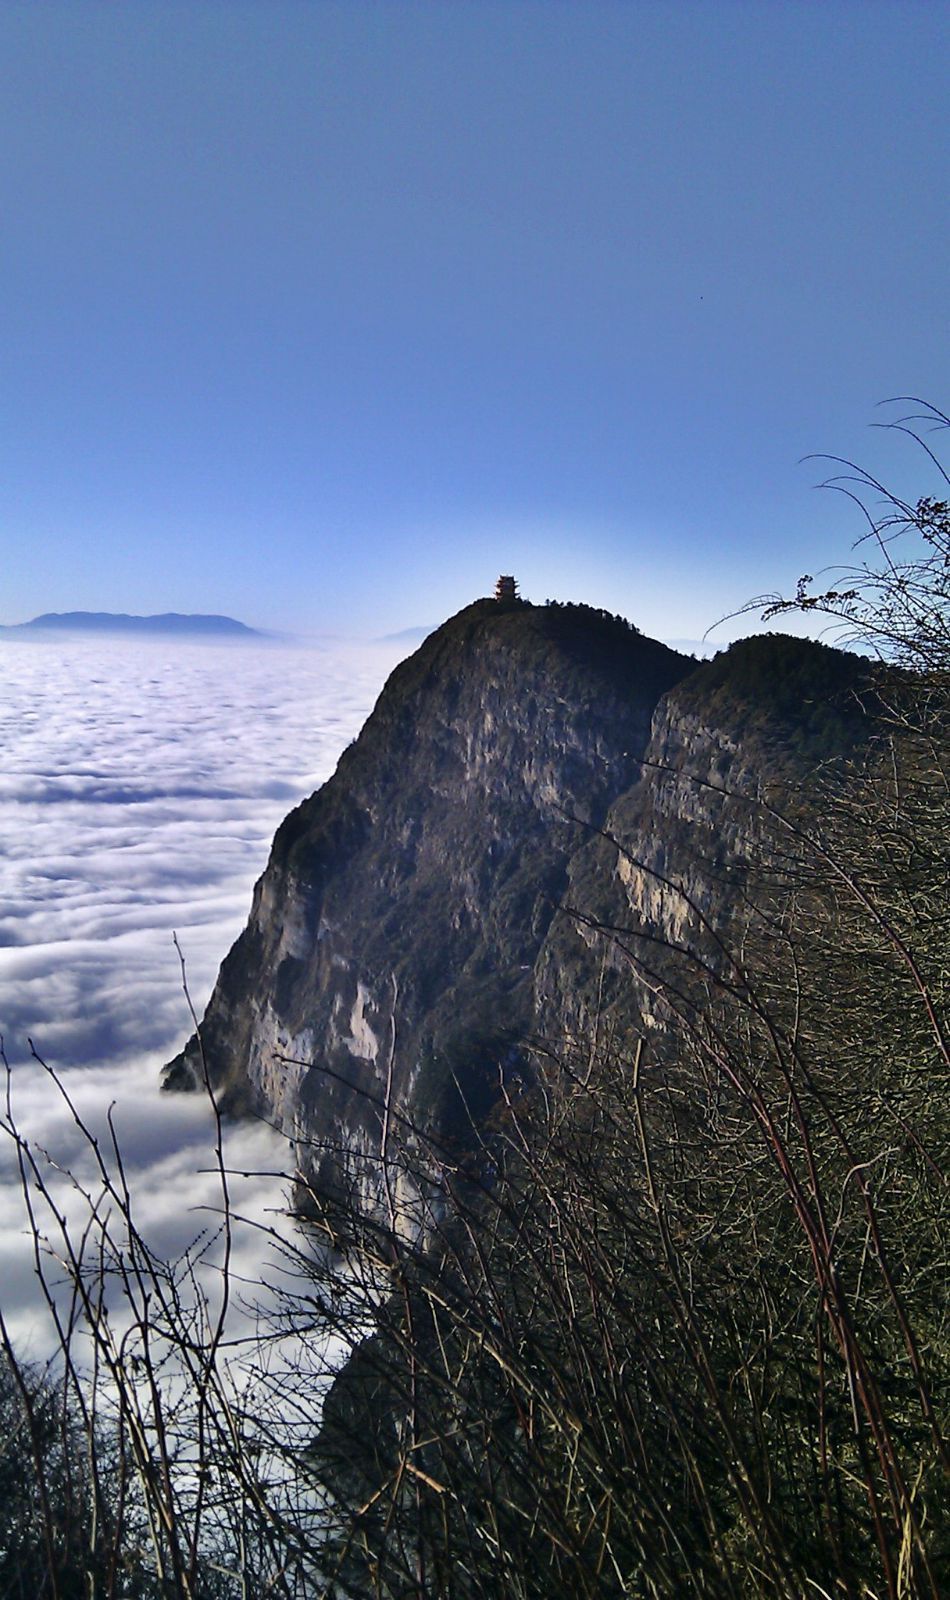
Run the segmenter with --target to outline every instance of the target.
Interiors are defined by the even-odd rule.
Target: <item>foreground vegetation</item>
[[[521,1081],[503,1078],[493,1119],[450,1147],[402,1120],[381,1095],[380,1208],[374,1216],[307,1183],[304,1150],[294,1196],[307,1224],[275,1245],[281,1270],[266,1318],[241,1338],[230,1319],[232,1214],[222,1157],[220,1234],[180,1263],[157,1261],[139,1234],[118,1151],[90,1147],[97,1174],[82,1229],[69,1225],[52,1175],[8,1119],[61,1356],[45,1374],[23,1367],[2,1327],[0,1594],[102,1597],[422,1597],[690,1596],[937,1600],[950,1589],[950,1334],[947,1283],[950,1063],[947,1016],[950,656],[950,509],[945,501],[890,498],[869,524],[875,556],[835,589],[789,602],[836,615],[894,667],[875,676],[875,738],[813,776],[808,791],[761,798],[742,912],[725,933],[692,907],[702,941],[659,948],[634,927],[591,925],[588,935],[655,1000],[649,1029],[595,1017],[585,1046],[525,1047]]]

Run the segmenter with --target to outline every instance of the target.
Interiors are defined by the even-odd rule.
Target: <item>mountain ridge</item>
[[[24,623],[0,626],[0,634],[31,632],[103,632],[165,634],[194,634],[249,638],[263,636],[260,631],[228,616],[217,614],[183,614],[174,612],[148,615],[104,612],[73,611],[62,613],[43,613]]]
[[[307,1167],[321,1184],[332,1186],[348,1162],[366,1205],[379,1204],[380,1099],[385,1090],[405,1122],[460,1136],[470,1115],[482,1116],[527,1041],[559,1042],[584,1031],[599,1004],[621,1029],[652,1011],[648,990],[631,972],[630,958],[591,934],[585,917],[620,926],[633,920],[661,940],[698,938],[695,913],[729,916],[750,838],[746,801],[765,782],[796,782],[837,748],[865,737],[865,714],[855,692],[869,664],[812,642],[767,634],[700,664],[644,637],[625,620],[582,606],[485,600],[464,608],[393,671],[368,721],[325,785],[284,819],[255,892],[248,924],[225,961],[199,1032],[208,1070],[230,1110],[262,1112],[307,1145]],[[198,1041],[195,1036],[166,1069],[166,1086],[185,1089],[201,1081]]]

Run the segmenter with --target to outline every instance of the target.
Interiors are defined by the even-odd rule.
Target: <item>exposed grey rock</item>
[[[358,740],[345,752],[333,777],[283,822],[255,893],[249,924],[225,961],[200,1031],[208,1067],[231,1107],[259,1109],[293,1133],[370,1149],[379,1140],[379,1098],[391,1073],[395,1100],[413,1119],[450,1130],[461,1109],[453,1099],[451,1072],[464,1063],[468,1101],[479,1109],[511,1044],[534,1027],[534,966],[564,890],[571,857],[637,776],[656,703],[693,664],[614,618],[586,609],[481,601],[451,619],[394,671]],[[168,1068],[168,1085],[181,1088],[194,1080],[198,1058],[195,1039]]]
[[[764,786],[795,782],[860,736],[865,718],[854,692],[868,665],[805,641],[760,637],[699,666],[607,615],[580,606],[536,607],[517,601],[478,601],[445,624],[393,673],[358,740],[345,752],[332,779],[284,820],[255,893],[249,923],[224,963],[200,1031],[207,1069],[230,1109],[262,1112],[299,1140],[305,1166],[330,1183],[341,1149],[356,1159],[366,1204],[377,1202],[383,1106],[443,1138],[461,1137],[469,1114],[484,1115],[521,1042],[542,1038],[554,1049],[583,1045],[604,1022],[617,1029],[655,1021],[648,965],[628,959],[638,938],[654,947],[703,945],[705,919],[725,926],[736,905],[756,827],[753,801]],[[188,1087],[200,1077],[197,1037],[166,1070],[169,1087]],[[618,931],[606,939],[591,922]]]

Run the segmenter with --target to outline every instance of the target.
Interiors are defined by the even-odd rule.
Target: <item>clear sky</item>
[[[947,131],[950,7],[940,3],[563,3],[559,0],[342,0],[127,0],[0,3],[0,622],[20,621],[41,610],[220,611],[268,628],[381,632],[439,620],[513,570],[530,598],[576,598],[611,607],[662,637],[694,637],[725,610],[845,555],[859,528],[842,501],[812,490],[821,469],[798,458],[819,449],[855,456],[915,492],[914,461],[893,437],[867,431],[879,399],[911,392],[948,407]]]

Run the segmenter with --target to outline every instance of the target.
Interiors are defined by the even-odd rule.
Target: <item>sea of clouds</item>
[[[56,1069],[80,1117],[109,1144],[106,1116],[111,1105],[139,1224],[156,1250],[174,1256],[213,1221],[220,1199],[209,1110],[199,1097],[162,1094],[159,1069],[192,1031],[172,932],[184,951],[190,992],[200,1016],[221,961],[246,920],[253,883],[265,865],[273,833],[285,813],[329,776],[343,747],[359,732],[386,675],[407,645],[216,644],[100,637],[0,643],[0,1012],[13,1116],[39,1158],[95,1187],[94,1162],[71,1109],[30,1049]],[[0,1308],[15,1339],[40,1355],[50,1336],[41,1316],[13,1143],[0,1134]],[[255,1122],[228,1129],[226,1155],[229,1167],[258,1174],[238,1183],[235,1203],[253,1221],[265,1221],[282,1207],[288,1152],[272,1130]],[[260,1239],[252,1226],[241,1233],[236,1269],[252,1285],[260,1274]],[[66,1175],[55,1180],[71,1215],[80,1219],[85,1201]]]

